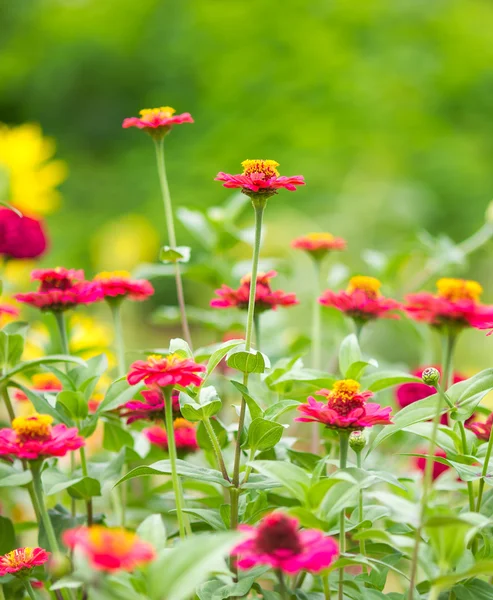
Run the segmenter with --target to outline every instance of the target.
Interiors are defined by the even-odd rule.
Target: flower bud
[[[426,385],[435,386],[439,383],[440,377],[440,372],[435,368],[431,367],[424,370],[422,374],[422,380]]]
[[[367,441],[363,431],[352,431],[349,437],[349,444],[352,450],[353,450],[357,453],[361,452],[365,446]]]
[[[55,579],[59,579],[69,574],[72,570],[72,565],[70,559],[65,555],[59,552],[55,552],[57,553],[53,553],[49,560],[47,565],[47,569],[51,576]]]

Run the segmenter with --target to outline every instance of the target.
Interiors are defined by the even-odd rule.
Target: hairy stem
[[[364,497],[364,493],[362,489],[360,489],[359,494],[359,505],[358,503],[359,511],[359,517],[360,521],[363,521],[363,513]],[[356,452],[357,467],[360,469],[362,468],[362,454],[361,450]],[[360,539],[359,544],[360,549],[360,553],[364,556],[366,556],[366,549],[365,540]]]
[[[345,470],[347,466],[348,444],[348,440],[349,436],[347,431],[339,428],[339,438],[340,442],[339,455],[339,466],[341,470]],[[345,510],[342,508],[340,515],[340,526],[339,539],[340,555],[344,554],[346,550],[345,525]],[[344,596],[344,569],[343,567],[339,569],[338,592],[338,600],[343,600]]]
[[[316,274],[316,279],[313,310],[312,321],[312,367],[317,370],[321,369],[322,337],[321,314],[321,306],[318,300],[321,293],[322,285],[322,261],[318,258],[314,258]],[[311,452],[317,455],[320,450],[320,426],[318,422],[312,423],[311,448]]]
[[[222,473],[223,477],[226,481],[230,482],[230,480],[225,464],[219,441],[211,423],[210,418],[206,417],[203,422],[206,430],[209,436],[209,438],[213,446],[216,457]]]
[[[118,376],[123,377],[126,373],[125,351],[125,347],[121,315],[121,301],[111,301],[109,304],[111,310],[115,337],[115,347],[118,364]]]

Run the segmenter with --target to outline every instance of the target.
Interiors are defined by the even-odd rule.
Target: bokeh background
[[[102,269],[136,269],[143,263],[157,263],[158,248],[167,241],[151,140],[141,131],[121,129],[122,118],[136,114],[140,108],[167,105],[192,113],[196,124],[176,127],[166,141],[167,166],[174,205],[198,212],[223,205],[232,195],[212,179],[218,171],[238,172],[244,158],[276,158],[282,175],[304,174],[308,185],[295,193],[284,192],[269,202],[263,253],[280,272],[279,286],[298,293],[303,305],[266,318],[265,344],[274,352],[289,345],[302,349],[309,331],[309,303],[314,281],[308,258],[288,248],[291,238],[308,232],[327,230],[348,240],[348,252],[332,260],[330,285],[343,286],[348,275],[360,273],[382,276],[386,291],[400,297],[417,286],[430,286],[425,269],[437,264],[441,275],[476,277],[485,287],[484,301],[493,303],[492,248],[484,214],[493,195],[493,4],[488,0],[287,0],[283,2],[214,0],[21,0],[0,0],[0,122],[13,126],[36,122],[56,143],[56,158],[65,162],[68,176],[59,187],[61,201],[46,212],[52,248],[41,264],[85,268],[89,276]],[[249,257],[249,245],[234,236],[217,249],[214,260],[201,239],[179,223],[179,242],[192,247],[192,271],[186,282],[187,300],[195,307],[206,308],[221,275],[227,283],[237,283],[241,269],[232,265]],[[413,364],[436,359],[433,335],[406,322],[377,324],[367,333],[370,349],[383,361]],[[128,311],[127,333],[134,347],[165,341],[177,331],[162,318],[158,327],[151,322],[149,306]],[[492,347],[481,331],[465,333],[458,352],[462,369],[471,372],[488,365]],[[325,314],[326,352],[350,328],[336,314]],[[152,309],[175,302],[173,279],[159,276]],[[247,205],[235,215],[237,227],[252,227],[252,214]],[[478,249],[466,256],[460,243],[480,230]],[[216,231],[225,228],[220,211],[209,212],[209,226]],[[207,344],[221,335],[208,327],[198,337]],[[148,338],[142,342],[143,322]]]

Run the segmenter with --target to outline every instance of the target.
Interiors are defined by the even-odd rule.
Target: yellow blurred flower
[[[57,208],[60,202],[60,196],[56,187],[66,179],[67,173],[66,164],[60,160],[51,160],[56,150],[54,141],[43,136],[40,126],[36,124],[26,124],[15,127],[9,127],[0,123],[0,194],[6,195],[5,199],[22,211],[30,215],[38,216],[50,213]]]
[[[48,328],[42,322],[34,322],[30,324],[27,334],[22,358],[26,361],[44,357],[47,353],[46,351],[50,342],[50,337]]]
[[[86,359],[102,353],[103,351],[107,352],[112,343],[113,337],[111,328],[107,325],[99,322],[95,319],[85,315],[75,314],[69,319],[70,343],[70,351]]]

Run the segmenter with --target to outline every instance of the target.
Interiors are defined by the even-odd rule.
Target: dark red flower
[[[42,222],[33,218],[26,216],[20,216],[15,212],[6,208],[0,208],[0,254],[8,258],[15,259],[32,259],[37,258],[43,255],[47,249],[48,243],[43,224]]]
[[[465,427],[472,431],[479,439],[486,441],[490,439],[493,423],[493,412],[488,417],[485,422],[474,421],[472,422],[466,422]]]
[[[434,461],[433,466],[433,472],[432,476],[433,480],[437,479],[440,475],[451,468],[447,465],[437,461]],[[414,465],[416,468],[424,473],[425,471],[427,459],[424,457],[420,456],[418,457],[414,457]],[[446,458],[446,452],[439,448],[434,454],[434,456],[442,458]]]

